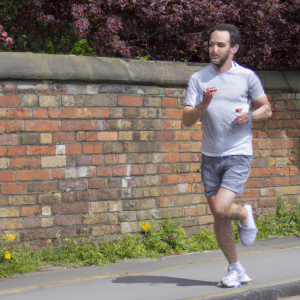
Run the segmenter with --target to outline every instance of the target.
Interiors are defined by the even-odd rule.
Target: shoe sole
[[[229,285],[225,283],[221,280],[218,284],[217,286],[220,287],[235,288],[242,286],[241,285],[241,281],[240,283],[236,285],[230,286]]]

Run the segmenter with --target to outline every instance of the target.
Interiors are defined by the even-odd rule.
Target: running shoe
[[[253,227],[249,227],[244,225],[244,224],[237,221],[237,227],[239,234],[241,242],[244,246],[250,245],[255,241],[258,230],[254,222],[252,208],[250,205],[245,206],[246,210],[247,208],[248,214],[248,218],[250,218],[253,220],[252,224],[254,224]]]
[[[219,286],[223,286],[231,288],[240,287],[242,283],[243,284],[251,284],[252,280],[247,274],[246,270],[243,267],[240,271],[236,268],[229,266],[227,271],[227,275],[222,279],[218,285]]]

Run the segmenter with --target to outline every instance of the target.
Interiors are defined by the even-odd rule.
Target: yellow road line
[[[184,267],[195,264],[199,264],[205,262],[211,261],[215,261],[225,259],[225,257],[221,257],[213,259],[201,261],[178,266],[161,269],[157,270],[135,273],[117,274],[105,276],[83,277],[76,278],[69,280],[65,280],[47,283],[43,283],[16,289],[0,291],[0,296],[10,294],[23,292],[35,289],[42,288],[49,288],[62,285],[66,285],[80,282],[93,281],[91,280],[104,279],[113,278],[127,276],[133,276],[152,273],[159,272],[176,269]],[[300,248],[300,246],[295,247],[279,249],[264,250],[252,251],[239,254],[239,256],[257,253],[275,252],[279,251],[295,249]],[[244,290],[238,289],[238,293]],[[193,299],[200,299],[199,298],[190,298]],[[255,288],[259,288],[256,285]],[[267,284],[268,286],[272,284]]]

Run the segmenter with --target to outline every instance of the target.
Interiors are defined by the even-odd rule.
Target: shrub
[[[258,1],[246,0],[135,0],[72,0],[68,1],[48,0],[4,0],[5,12],[0,18],[0,22],[5,23],[10,33],[16,41],[15,50],[52,53],[68,53],[73,49],[74,54],[74,44],[86,39],[86,49],[94,49],[78,54],[90,55],[111,56],[132,58],[141,57],[147,57],[157,60],[170,60],[196,62],[208,62],[207,45],[209,29],[215,25],[224,22],[236,25],[241,31],[243,47],[239,52],[236,61],[246,66],[254,68],[279,69],[300,68],[300,55],[298,49],[300,42],[300,3],[296,0],[281,1],[277,0],[262,0]]]

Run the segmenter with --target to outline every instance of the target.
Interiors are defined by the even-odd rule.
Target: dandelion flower
[[[6,260],[10,260],[11,259],[11,255],[7,250],[5,253],[5,258]]]
[[[149,222],[144,222],[142,227],[140,228],[144,231],[150,230],[151,224],[150,226]]]
[[[16,239],[16,237],[15,236],[11,234],[10,236],[9,234],[9,238],[12,240]]]

